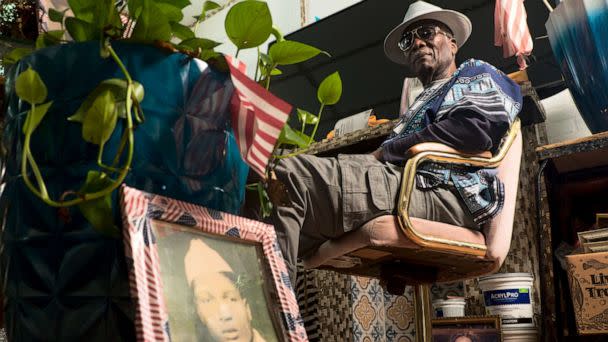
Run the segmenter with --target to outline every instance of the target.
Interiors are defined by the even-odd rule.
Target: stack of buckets
[[[479,286],[483,293],[486,313],[490,315],[497,315],[501,316],[503,339],[504,342],[538,342],[538,333],[534,324],[532,299],[533,275],[526,273],[501,273],[479,278]]]

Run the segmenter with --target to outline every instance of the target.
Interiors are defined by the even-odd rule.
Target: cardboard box
[[[570,290],[576,318],[576,322],[578,333],[582,335],[608,333],[608,252],[576,254],[566,256],[566,261],[568,265],[568,275],[570,286]]]

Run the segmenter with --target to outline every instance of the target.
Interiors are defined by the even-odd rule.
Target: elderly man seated
[[[456,52],[467,40],[471,32],[471,21],[463,14],[419,1],[409,7],[402,22],[387,35],[384,45],[385,52],[390,60],[403,65],[404,77],[418,77],[425,89],[402,115],[391,136],[374,153],[358,155],[340,155],[335,158],[319,158],[308,154],[281,160],[275,170],[277,179],[287,187],[291,203],[287,205],[275,204],[273,219],[280,246],[289,269],[291,280],[295,281],[297,258],[309,256],[324,242],[338,237],[381,215],[395,214],[406,151],[417,143],[438,142],[465,152],[495,151],[521,108],[522,100],[519,87],[499,70],[485,62],[471,59],[457,66],[455,60]],[[416,176],[416,187],[411,195],[410,216],[476,229],[500,212],[504,199],[503,186],[491,170],[458,168],[435,164],[423,164]]]

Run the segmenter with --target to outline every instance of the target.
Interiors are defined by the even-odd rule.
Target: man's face
[[[213,273],[197,279],[193,283],[197,313],[202,322],[207,326],[209,332],[216,341],[247,342],[252,340],[251,314],[248,304],[241,296],[238,290],[230,279],[223,274],[219,273]]]
[[[418,76],[430,74],[435,74],[439,71],[447,70],[454,61],[457,50],[457,45],[453,40],[442,33],[436,33],[433,38],[429,40],[425,40],[415,35],[412,46],[407,50],[403,52],[407,61]],[[407,27],[404,31],[405,33],[421,26],[432,26],[437,27],[443,32],[447,33],[451,36],[449,29],[443,24],[434,20],[425,19],[414,23]]]

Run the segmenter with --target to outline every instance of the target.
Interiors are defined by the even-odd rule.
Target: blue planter
[[[560,3],[550,15],[546,27],[554,54],[581,115],[589,128],[593,133],[597,133],[608,130],[608,3],[604,0],[569,0]]]
[[[5,220],[3,229],[1,261],[5,287],[4,291],[7,333],[11,341],[134,341],[133,319],[134,307],[129,295],[127,266],[122,240],[101,235],[90,226],[76,208],[71,208],[67,217],[42,202],[26,188],[20,176],[20,167],[23,135],[21,129],[28,106],[18,99],[12,88],[16,76],[30,65],[39,72],[48,89],[48,99],[55,102],[32,138],[31,148],[46,181],[52,197],[57,198],[67,189],[79,189],[88,170],[96,165],[97,147],[81,140],[81,124],[66,121],[101,80],[113,77],[124,78],[113,60],[99,58],[99,42],[64,45],[41,50],[21,60],[10,72],[7,79],[7,119],[3,139],[8,152],[5,188],[1,202]],[[135,153],[131,171],[125,182],[133,187],[236,214],[242,202],[248,168],[241,159],[233,136],[228,127],[228,100],[215,107],[215,113],[203,113],[217,122],[215,130],[199,123],[202,118],[184,114],[188,111],[187,101],[205,66],[180,54],[169,54],[149,46],[119,43],[113,45],[135,80],[145,85],[145,96],[142,106],[147,121],[135,130]],[[227,95],[233,90],[228,74],[211,71],[207,79],[216,89],[224,86]],[[109,160],[118,146],[123,127],[119,127],[107,144],[105,154]],[[113,195],[115,221],[121,222],[116,191]]]

